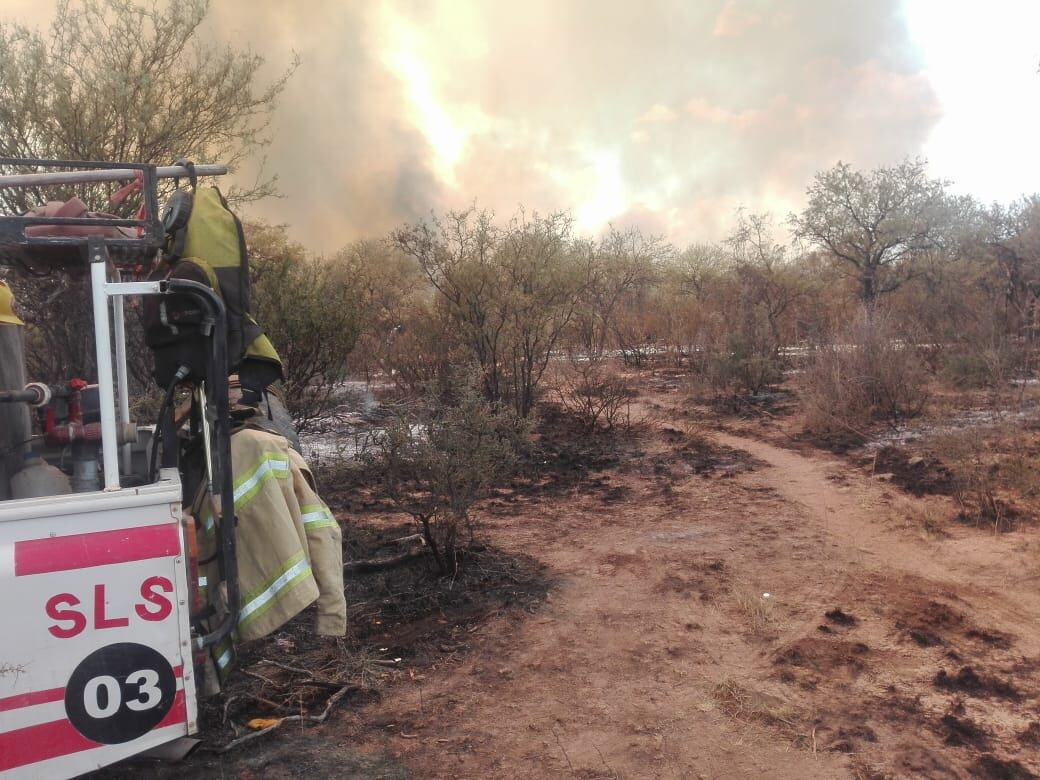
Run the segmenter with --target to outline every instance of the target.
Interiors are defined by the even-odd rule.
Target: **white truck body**
[[[193,673],[180,483],[167,472],[164,479],[146,487],[0,502],[0,611],[5,623],[0,635],[0,776],[16,778],[70,778],[196,732],[196,697]]]
[[[229,508],[234,504],[230,468],[227,391],[226,310],[219,296],[209,287],[187,280],[122,281],[120,268],[136,274],[158,257],[167,235],[159,216],[157,179],[226,174],[227,167],[178,165],[161,168],[146,164],[0,158],[0,167],[14,172],[0,176],[0,189],[136,180],[141,183],[143,218],[127,220],[97,214],[84,218],[6,214],[0,208],[0,266],[44,265],[62,272],[89,266],[101,451],[81,462],[100,461],[101,480],[88,479],[86,491],[96,483],[104,490],[0,502],[0,777],[63,779],[89,772],[197,732],[197,708],[193,653],[224,639],[235,623],[238,601],[233,523],[221,523],[220,561],[231,572],[226,619],[209,634],[192,638],[190,621],[192,599],[187,578],[194,571],[182,518],[182,488],[176,468],[146,475],[133,471],[130,411],[123,298],[185,294],[200,303],[210,335],[207,375],[221,379],[199,391],[208,476]],[[66,440],[96,445],[96,436],[88,436],[82,419],[69,419]],[[79,378],[64,377],[61,384],[81,418]],[[49,386],[37,401],[8,397],[5,402],[30,403],[42,410],[52,398]],[[123,481],[152,482],[142,487],[124,487]],[[215,415],[207,417],[205,402],[210,401]],[[22,392],[24,388],[7,386],[4,392]]]

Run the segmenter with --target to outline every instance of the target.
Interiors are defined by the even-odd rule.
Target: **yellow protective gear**
[[[11,325],[24,326],[24,322],[18,317],[14,310],[13,305],[14,300],[12,292],[6,283],[0,281],[0,323],[11,324]]]
[[[241,598],[235,641],[249,641],[272,633],[311,604],[316,603],[314,632],[327,636],[343,636],[346,631],[346,602],[343,582],[342,529],[316,491],[313,478],[303,458],[291,448],[284,437],[246,426],[231,436],[231,457],[234,480],[237,555]],[[199,559],[204,561],[216,552],[217,535],[208,495],[203,491],[192,513],[201,519],[197,527]],[[207,586],[208,598],[219,614],[223,611],[218,597],[219,570],[214,560],[199,573]],[[214,648],[213,659],[222,678],[234,656],[232,643],[226,642]]]
[[[261,333],[247,346],[246,353],[246,357],[267,361],[276,364],[281,368],[281,360],[274,346],[266,335]]]

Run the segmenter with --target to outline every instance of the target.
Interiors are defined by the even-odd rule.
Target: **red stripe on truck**
[[[0,772],[103,746],[81,735],[67,719],[31,726],[0,734]],[[184,690],[179,690],[168,714],[155,728],[158,729],[182,723],[187,719]]]
[[[65,688],[54,688],[54,689],[38,691],[20,694],[4,698],[0,698],[0,712],[8,711],[30,706],[64,700]]]
[[[0,735],[0,772],[97,747],[101,745],[80,735],[68,720],[60,720],[14,730]]]
[[[159,525],[86,533],[15,542],[15,576],[21,576],[75,570],[110,564],[116,564],[172,556],[180,553],[179,528],[174,522]]]
[[[54,702],[64,700],[65,688],[54,688],[48,690],[34,691],[11,696],[0,699],[0,712],[9,711],[25,707]],[[181,679],[183,672],[183,665],[173,666],[174,678]]]
[[[185,695],[184,689],[182,689],[177,691],[173,704],[167,714],[163,719],[156,727],[158,729],[182,723],[187,720],[187,713]]]

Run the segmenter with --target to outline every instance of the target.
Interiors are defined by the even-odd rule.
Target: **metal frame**
[[[187,294],[199,301],[208,311],[206,322],[211,334],[210,377],[228,377],[228,358],[226,350],[226,311],[222,300],[211,288],[196,282],[185,280],[126,282],[109,280],[109,260],[105,238],[91,236],[88,245],[98,379],[104,489],[109,492],[121,490],[119,473],[116,404],[118,399],[121,416],[129,417],[124,335],[116,328],[116,352],[120,365],[114,376],[110,336],[109,298],[117,308],[118,322],[122,316],[121,298],[128,295],[154,295]],[[231,466],[228,383],[219,381],[205,382],[206,407],[212,411],[203,422],[206,442],[209,490],[220,518],[220,558],[223,577],[227,587],[228,613],[220,626],[210,633],[195,640],[199,650],[214,645],[229,635],[237,621],[240,600],[235,542],[234,496]],[[214,430],[213,443],[208,436],[209,424]]]
[[[123,298],[129,295],[191,295],[207,312],[204,326],[211,337],[209,377],[228,377],[227,324],[224,303],[215,291],[200,283],[184,280],[122,282],[116,259],[135,266],[157,254],[165,234],[157,217],[158,179],[221,175],[229,172],[225,165],[198,165],[191,172],[184,164],[161,167],[144,164],[0,158],[0,166],[79,169],[0,176],[0,188],[41,186],[130,180],[141,176],[146,219],[25,217],[0,215],[0,264],[13,257],[16,262],[31,261],[36,254],[60,258],[55,270],[81,269],[85,255],[90,276],[98,381],[104,492],[114,494],[121,491],[117,421],[130,422]],[[207,431],[213,426],[212,442],[207,442],[209,490],[220,522],[220,564],[227,587],[228,614],[215,630],[195,640],[197,649],[209,648],[230,634],[237,622],[239,605],[233,482],[231,467],[229,402],[227,381],[205,382],[207,419],[202,422]],[[138,228],[140,237],[73,236],[25,236],[25,227],[34,224]],[[124,466],[129,466],[130,448],[124,445],[121,453]],[[115,359],[113,363],[112,335],[115,339]]]
[[[189,175],[183,166],[160,167],[117,163],[81,163],[61,161],[25,161],[0,159],[0,164],[22,164],[43,167],[80,167],[92,170],[0,176],[0,187],[115,181],[142,176],[146,220],[0,217],[0,263],[42,262],[57,271],[89,271],[96,357],[104,489],[95,492],[0,503],[0,528],[17,541],[23,523],[41,538],[93,532],[97,527],[128,533],[127,528],[152,527],[155,507],[164,504],[179,531],[177,548],[162,558],[174,582],[178,633],[174,638],[181,662],[186,701],[184,719],[127,742],[28,759],[40,763],[19,764],[15,771],[32,773],[44,765],[51,774],[66,776],[118,760],[169,738],[196,731],[195,682],[190,651],[207,649],[228,638],[238,621],[240,599],[236,550],[228,388],[227,314],[221,297],[207,285],[185,280],[124,281],[118,265],[139,265],[158,252],[164,234],[157,215],[157,178]],[[191,626],[199,616],[191,614],[182,515],[182,489],[175,470],[162,470],[159,481],[128,489],[121,485],[120,456],[125,474],[130,472],[130,447],[119,444],[120,423],[130,422],[124,297],[147,295],[189,296],[203,309],[202,333],[208,337],[207,374],[209,380],[197,386],[205,442],[210,495],[219,525],[219,563],[227,591],[227,612],[219,624],[203,636],[193,633]],[[137,227],[139,236],[25,236],[25,227],[32,224]],[[227,172],[223,166],[197,166],[195,175],[212,175]],[[156,556],[142,562],[126,562],[148,574],[158,561]],[[57,662],[43,668],[55,678],[62,669]],[[173,664],[172,647],[160,651]],[[161,638],[165,648],[169,634],[164,628]],[[179,446],[171,435],[167,447]],[[90,758],[78,756],[88,749]]]
[[[167,178],[188,178],[189,172],[185,165],[159,166],[161,167],[122,163],[105,163],[74,161],[59,161],[7,158],[0,158],[0,165],[67,167],[94,168],[98,170],[83,170],[63,172],[45,172],[21,174],[0,175],[0,188],[11,187],[38,186],[123,181],[135,178],[138,172],[147,168],[153,168],[156,179]],[[193,165],[196,176],[216,176],[228,174],[228,167],[221,165]]]
[[[126,219],[111,217],[88,217],[84,218],[25,216],[0,216],[0,264],[16,264],[29,265],[41,256],[52,265],[68,269],[79,267],[83,251],[87,246],[89,236],[27,236],[24,228],[35,225],[58,226],[78,226],[135,229],[139,236],[135,238],[127,236],[105,239],[112,261],[126,265],[133,265],[154,257],[164,242],[164,233],[158,210],[158,179],[189,178],[189,169],[183,165],[157,166],[149,164],[10,158],[0,158],[0,166],[22,168],[74,168],[69,171],[50,171],[0,175],[0,188],[60,186],[74,184],[128,181],[141,176],[145,219]],[[194,176],[216,176],[228,173],[227,167],[220,165],[194,165]]]
[[[95,337],[95,352],[98,370],[98,392],[99,396],[104,485],[104,491],[116,491],[121,489],[117,448],[116,401],[119,407],[119,422],[125,424],[130,421],[123,297],[130,295],[146,295],[167,294],[165,283],[160,281],[140,282],[121,282],[118,270],[114,271],[115,281],[109,281],[108,258],[103,243],[90,249],[91,289]],[[114,319],[115,355],[115,394],[113,390],[113,362],[110,347],[110,327],[109,298],[112,302]],[[129,471],[129,445],[122,445],[124,471]]]
[[[121,489],[117,453],[117,438],[115,411],[115,399],[113,391],[113,365],[111,349],[109,296],[121,296],[121,292],[108,281],[108,254],[103,243],[90,241],[90,266],[96,360],[97,364],[100,421],[102,436],[103,490],[108,491],[117,491]],[[127,394],[125,364],[119,373],[121,380],[119,390],[120,405]],[[125,361],[125,342],[121,351]]]
[[[141,176],[145,219],[125,219],[110,217],[81,218],[25,216],[0,216],[0,263],[30,265],[35,261],[66,268],[82,267],[82,253],[88,242],[87,236],[26,236],[25,228],[36,225],[59,226],[79,226],[135,229],[139,235],[135,238],[127,236],[106,239],[110,254],[130,264],[154,257],[163,243],[164,233],[158,217],[157,169],[154,165],[57,160],[0,158],[0,166],[23,168],[73,168],[81,170],[26,173],[0,177],[0,187],[39,187],[78,183],[131,180]]]

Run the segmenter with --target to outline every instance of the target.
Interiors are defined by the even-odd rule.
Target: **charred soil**
[[[350,578],[352,634],[344,643],[325,643],[307,636],[307,615],[261,645],[244,648],[242,669],[224,695],[204,705],[206,747],[228,744],[254,718],[320,712],[334,689],[319,681],[353,686],[324,722],[304,727],[294,722],[223,756],[202,752],[160,772],[179,776],[518,777],[1034,777],[1040,774],[1040,531],[1027,522],[999,535],[983,526],[951,523],[943,534],[926,534],[892,516],[951,506],[937,464],[892,452],[878,457],[881,466],[821,451],[778,430],[783,424],[691,408],[670,378],[644,383],[637,405],[642,422],[636,430],[578,440],[561,419],[548,416],[538,432],[539,461],[480,505],[481,541],[457,580],[437,579],[422,561]],[[413,530],[356,484],[326,487],[347,533],[347,559],[379,555]],[[878,480],[878,472],[908,475]]]

